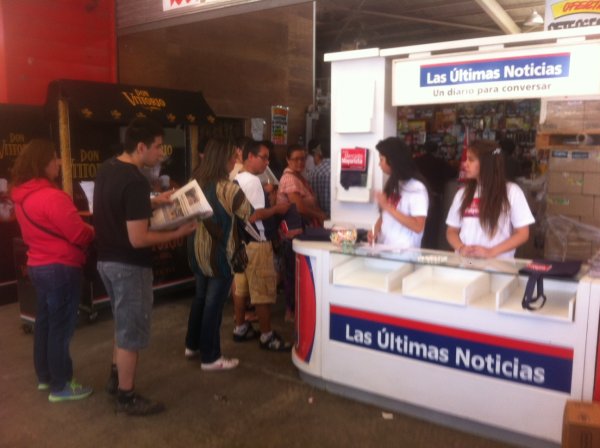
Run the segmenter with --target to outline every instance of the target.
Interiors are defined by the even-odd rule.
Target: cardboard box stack
[[[567,401],[564,412],[562,442],[562,448],[600,448],[600,404],[596,403],[573,401]]]
[[[549,133],[553,131],[574,130],[596,130],[600,129],[600,100],[574,100],[570,101],[545,101],[545,118],[544,122],[540,124],[539,130],[545,133]]]
[[[585,224],[598,227],[600,238],[600,100],[581,101],[551,101],[547,102],[546,121],[540,128],[536,142],[538,150],[546,151],[548,155],[547,193],[546,216],[564,215]],[[544,257],[552,259],[570,259],[587,260],[598,250],[600,244],[588,235],[584,237],[575,232],[559,235],[554,229],[547,228],[544,249]]]
[[[544,132],[550,132],[554,130],[569,129],[583,129],[584,113],[584,101],[580,100],[573,101],[546,101],[546,112],[545,121],[540,124],[540,130]]]

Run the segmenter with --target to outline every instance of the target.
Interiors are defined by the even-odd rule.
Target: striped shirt
[[[230,261],[235,248],[233,218],[234,214],[243,221],[247,221],[253,212],[253,208],[241,189],[238,185],[228,180],[223,180],[216,183],[205,185],[202,189],[213,210],[212,217],[200,221],[197,229],[193,237],[193,246],[189,248],[194,256],[190,261],[195,262],[205,276],[214,277],[230,276],[234,273],[231,268]]]

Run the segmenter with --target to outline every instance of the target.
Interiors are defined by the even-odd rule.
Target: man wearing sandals
[[[236,175],[235,179],[255,210],[250,220],[258,234],[259,240],[251,240],[247,245],[248,265],[244,273],[236,274],[234,278],[235,286],[234,303],[235,321],[236,325],[233,332],[233,338],[235,342],[242,342],[256,338],[258,334],[252,325],[245,320],[245,308],[246,298],[250,295],[250,301],[255,307],[258,318],[260,333],[259,344],[262,349],[273,351],[287,351],[291,350],[291,344],[285,342],[282,337],[271,329],[271,307],[276,301],[277,274],[275,269],[272,244],[270,240],[269,229],[263,222],[277,214],[285,214],[289,207],[289,203],[283,203],[269,207],[268,199],[258,176],[265,171],[269,163],[269,150],[262,142],[251,141],[245,145],[243,153],[244,166],[242,171]]]

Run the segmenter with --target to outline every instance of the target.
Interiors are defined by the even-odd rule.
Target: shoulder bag
[[[555,261],[539,259],[533,260],[525,267],[518,272],[523,274],[527,274],[529,278],[525,288],[522,304],[523,309],[534,311],[542,308],[545,304],[547,299],[544,293],[543,282],[544,277],[574,277],[579,271],[582,263],[579,261]]]
[[[244,239],[245,231],[242,226],[240,219],[234,214],[232,224],[233,238],[235,247],[230,261],[232,268],[235,273],[241,273],[245,272],[248,262],[248,257],[246,251],[246,242]]]

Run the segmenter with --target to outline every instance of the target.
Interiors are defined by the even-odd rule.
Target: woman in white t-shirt
[[[379,142],[375,147],[379,152],[379,163],[383,172],[389,176],[382,193],[378,193],[376,197],[380,210],[380,215],[373,229],[368,235],[369,242],[376,241],[383,244],[404,248],[413,247],[420,247],[427,215],[429,199],[427,189],[422,181],[409,149],[401,138],[390,137]]]
[[[535,222],[522,190],[514,183],[505,181],[504,160],[501,150],[494,141],[478,140],[472,143],[467,150],[467,157],[464,167],[465,176],[467,180],[465,186],[456,193],[446,221],[448,242],[460,255],[479,258],[513,258],[517,247],[527,242],[529,235],[529,225]]]

